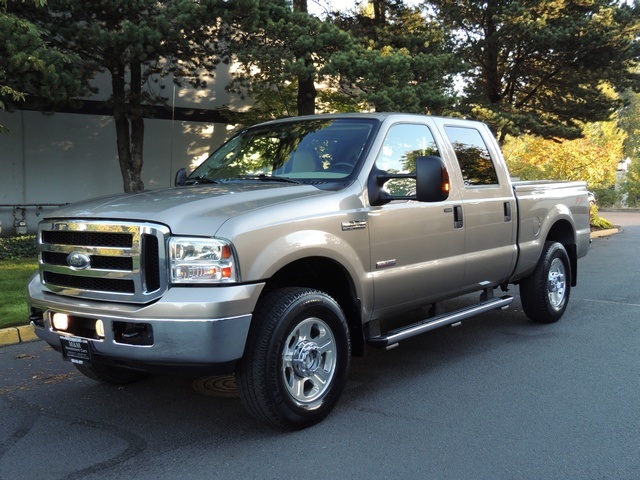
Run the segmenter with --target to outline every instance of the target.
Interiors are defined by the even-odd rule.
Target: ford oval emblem
[[[66,259],[67,263],[72,269],[77,270],[83,270],[91,267],[91,257],[81,252],[71,252]]]

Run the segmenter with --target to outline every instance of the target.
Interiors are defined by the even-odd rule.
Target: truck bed
[[[576,259],[585,256],[588,252],[590,240],[590,217],[587,186],[586,182],[576,181],[516,181],[512,183],[518,206],[519,227],[518,232],[518,242],[520,249],[520,256],[517,269],[513,276],[514,281],[532,272],[538,261],[543,242],[547,239],[549,227],[554,224],[556,219],[566,222],[567,229],[562,235],[575,235],[576,253]]]

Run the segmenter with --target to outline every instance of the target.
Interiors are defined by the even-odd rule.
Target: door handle
[[[512,218],[511,213],[511,206],[510,202],[506,201],[508,202],[504,202],[504,221],[506,222],[510,222]]]
[[[453,210],[454,218],[454,228],[458,229],[463,227],[463,209],[461,205],[457,206],[454,206]]]

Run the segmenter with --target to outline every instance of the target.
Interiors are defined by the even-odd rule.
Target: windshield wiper
[[[298,184],[302,184],[302,182],[297,180],[292,179],[288,177],[260,175],[259,177],[261,181],[276,181],[288,183]]]
[[[188,179],[185,181],[185,185],[209,184],[219,184],[220,182],[216,180],[207,177],[201,176],[203,177],[197,177],[192,179]]]
[[[234,178],[240,180],[256,180],[264,182],[280,182],[298,184],[302,184],[302,182],[289,178],[290,177],[271,176],[263,174],[258,175],[241,175]]]

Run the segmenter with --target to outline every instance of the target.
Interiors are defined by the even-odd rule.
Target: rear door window
[[[451,126],[446,126],[445,131],[453,147],[462,172],[464,183],[466,187],[497,185],[499,184],[498,178],[494,164],[486,144],[480,132],[474,128]]]

